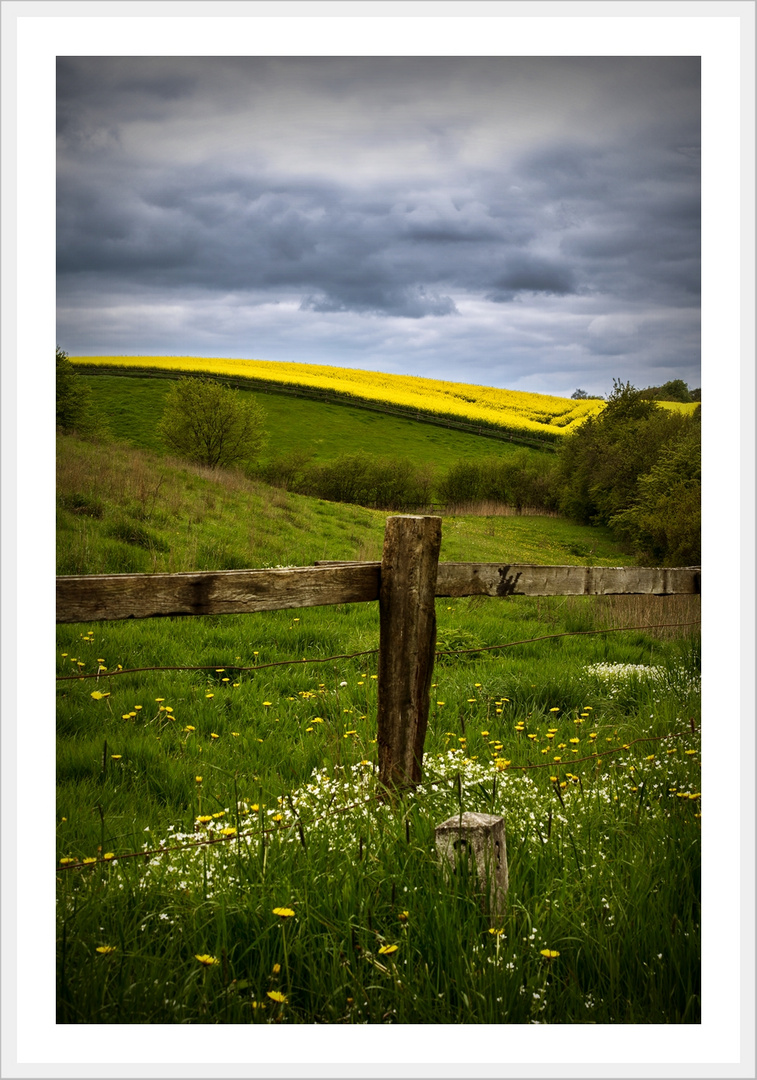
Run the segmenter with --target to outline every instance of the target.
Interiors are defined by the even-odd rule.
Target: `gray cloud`
[[[658,368],[699,384],[699,61],[685,58],[94,58],[60,58],[58,69],[58,260],[59,340],[71,353],[190,352],[250,356],[412,371],[433,365],[445,377],[569,393],[577,385],[603,393],[618,373],[644,386]]]

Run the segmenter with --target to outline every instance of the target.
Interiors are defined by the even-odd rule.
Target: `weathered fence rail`
[[[700,567],[669,568],[558,566],[503,563],[438,563],[442,525],[439,517],[406,515],[388,518],[381,562],[323,562],[310,567],[199,572],[195,573],[67,576],[56,578],[58,623],[157,617],[247,613],[304,607],[379,601],[380,621],[378,700],[379,775],[385,785],[394,787],[418,783],[420,778],[436,637],[433,597],[588,595],[667,595],[700,593]]]
[[[63,623],[155,617],[245,613],[379,600],[382,564],[378,562],[343,562],[284,569],[213,571],[191,573],[66,576],[56,578],[57,622]],[[435,588],[436,597],[583,595],[657,595],[698,594],[700,590],[700,568],[666,568],[555,566],[496,563],[439,563]]]

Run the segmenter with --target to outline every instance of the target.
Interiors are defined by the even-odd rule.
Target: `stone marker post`
[[[504,818],[481,813],[467,812],[449,818],[435,828],[435,840],[438,853],[447,859],[454,871],[468,860],[472,860],[476,871],[480,888],[484,894],[483,899],[488,905],[490,916],[500,916],[504,911],[505,899],[509,884]],[[485,891],[488,883],[488,897]]]

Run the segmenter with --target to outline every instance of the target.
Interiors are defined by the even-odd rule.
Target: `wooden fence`
[[[439,517],[405,515],[388,517],[381,562],[345,562],[284,569],[216,571],[190,573],[69,576],[57,578],[57,621],[62,623],[174,616],[247,613],[302,607],[379,601],[380,631],[378,671],[378,744],[380,781],[389,788],[413,785],[420,781],[436,640],[435,597],[645,594],[650,595],[699,594],[701,577],[700,567],[668,568],[557,566],[499,563],[438,563],[442,521]]]

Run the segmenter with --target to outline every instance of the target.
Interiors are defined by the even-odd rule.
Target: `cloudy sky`
[[[386,57],[136,57],[58,58],[58,343],[71,354],[189,354],[331,364],[567,395],[577,388],[605,395],[616,377],[643,387],[682,377],[691,387],[700,386],[700,59],[667,57]]]

